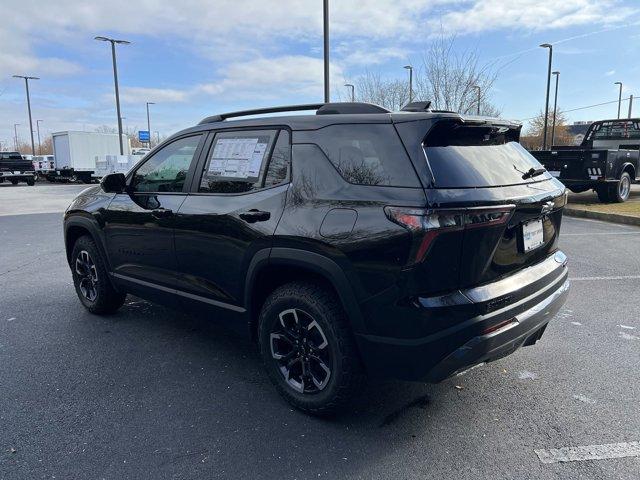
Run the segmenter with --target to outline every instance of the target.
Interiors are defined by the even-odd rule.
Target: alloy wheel
[[[270,347],[272,357],[285,381],[291,388],[300,393],[316,393],[323,390],[327,385],[331,376],[331,356],[328,341],[321,327],[311,315],[302,310],[294,308],[281,311],[270,335]]]
[[[629,177],[628,178],[625,174],[621,179],[619,183],[619,195],[621,199],[625,200],[629,197],[631,185]]]
[[[78,286],[80,291],[85,298],[93,303],[97,297],[98,276],[95,264],[90,255],[86,250],[81,250],[77,257],[75,264],[75,271],[78,277]]]

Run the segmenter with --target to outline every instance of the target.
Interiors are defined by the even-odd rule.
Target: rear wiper
[[[523,172],[520,170],[514,165],[514,168],[519,171],[518,172],[522,173],[522,179],[524,180],[538,176],[546,172],[546,168],[530,168],[527,172]]]

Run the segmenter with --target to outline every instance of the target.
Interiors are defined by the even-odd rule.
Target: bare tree
[[[527,148],[531,150],[537,150],[541,149],[543,144],[544,118],[544,111],[541,110],[531,121],[526,135],[521,138],[521,143]],[[558,109],[556,116],[556,121],[555,134],[553,144],[558,146],[563,145],[574,145],[574,139],[568,128],[566,116],[562,110]],[[551,145],[551,125],[553,121],[553,114],[551,111],[549,121],[549,127],[547,133],[547,145]]]
[[[360,77],[355,81],[356,87],[356,101],[366,102],[376,104],[393,111],[400,110],[408,101],[408,82],[397,79],[382,79],[379,74],[367,71],[364,75]]]
[[[434,40],[424,55],[415,82],[416,97],[425,100],[431,100],[433,109],[448,110],[464,114],[475,114],[478,106],[478,91],[476,87],[480,87],[480,115],[499,116],[500,110],[490,103],[489,93],[497,77],[497,72],[492,64],[481,64],[476,50],[455,50],[456,38],[442,34]]]

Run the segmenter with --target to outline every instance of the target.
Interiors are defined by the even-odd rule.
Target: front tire
[[[27,179],[26,182],[28,186],[33,186],[35,185],[36,177],[32,177],[32,178]]]
[[[116,291],[111,284],[104,261],[92,238],[88,236],[82,236],[75,242],[71,258],[71,267],[75,289],[79,299],[85,308],[93,314],[107,314],[112,313],[119,309],[124,303],[127,294]]]
[[[362,383],[364,377],[353,337],[344,312],[335,294],[316,284],[303,282],[295,282],[279,287],[268,297],[262,308],[259,319],[259,343],[261,356],[269,377],[281,395],[293,406],[310,414],[327,415],[339,412],[351,400]]]

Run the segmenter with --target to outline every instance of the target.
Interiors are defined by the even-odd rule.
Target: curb
[[[618,214],[610,213],[596,212],[565,207],[564,211],[564,215],[572,217],[584,218],[629,225],[640,226],[640,217],[636,217]]]

